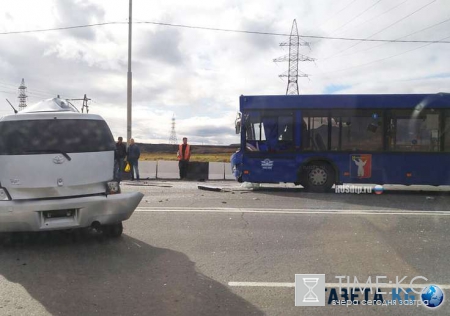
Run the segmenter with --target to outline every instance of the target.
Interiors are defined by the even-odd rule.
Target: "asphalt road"
[[[424,276],[431,283],[450,287],[450,251],[449,216],[450,194],[446,192],[422,192],[415,188],[406,191],[395,187],[381,195],[329,194],[310,194],[289,185],[265,186],[255,191],[243,188],[232,182],[203,183],[170,181],[148,181],[124,184],[123,191],[139,190],[146,195],[132,218],[124,223],[124,236],[115,240],[106,238],[99,234],[54,232],[43,234],[21,234],[3,237],[0,249],[0,315],[331,315],[450,315],[450,301],[445,302],[436,310],[410,306],[356,306],[294,307],[294,274],[326,274],[327,296],[340,274],[365,281],[370,276],[386,276],[388,280],[405,277]],[[198,190],[198,185],[207,186],[221,191]],[[450,290],[445,289],[445,294],[450,296]]]

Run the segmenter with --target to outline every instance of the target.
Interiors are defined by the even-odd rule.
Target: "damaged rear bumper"
[[[32,200],[22,201],[18,200],[8,201],[0,201],[0,232],[40,231],[81,228],[90,226],[97,221],[101,225],[118,223],[128,219],[132,214],[143,198],[143,194],[137,192],[103,196],[98,196],[80,197],[63,199],[41,200]]]

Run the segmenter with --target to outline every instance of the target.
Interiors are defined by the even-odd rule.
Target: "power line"
[[[355,2],[358,0],[354,0],[352,1],[347,5],[343,8],[330,16],[329,18],[325,20],[326,21],[319,26],[320,27],[328,23],[328,21],[329,21],[337,15],[342,12],[349,7]]]
[[[349,67],[348,68],[340,69],[323,73],[324,75],[332,73],[340,72],[345,71],[352,69],[364,67],[375,63],[385,61],[385,60],[403,55],[412,51],[420,49],[430,45],[434,43],[433,42],[432,43],[428,43],[412,49],[405,51],[404,52],[389,56],[366,63]],[[441,38],[440,40],[434,42],[435,43],[437,43],[440,41],[450,38],[450,36],[446,36],[448,37]]]
[[[392,23],[386,27],[375,33],[370,36],[371,37],[380,33],[393,26],[406,19],[410,17],[416,13],[427,7],[433,3],[437,1],[435,0],[434,0],[430,2],[416,10],[402,18]]]
[[[31,90],[37,93],[52,95],[56,95],[56,93],[50,92],[48,91],[35,88],[34,88]]]
[[[387,13],[393,10],[407,2],[411,0],[404,0],[404,1],[389,9],[371,18],[353,26],[343,31],[344,32],[349,31],[347,30],[352,29],[367,23],[374,20]]]
[[[15,95],[17,93],[8,91],[0,90],[0,92],[4,93],[13,94]]]
[[[435,0],[434,0],[430,2],[411,13],[396,21],[387,26],[371,35],[365,39],[369,39],[374,36],[397,24],[406,19],[410,17],[416,13],[420,11],[433,3],[437,1]],[[352,48],[360,44],[361,44],[361,41],[342,50],[335,54],[339,54]],[[333,56],[331,56],[324,59],[325,60],[331,57]]]
[[[347,25],[365,13],[371,9],[375,6],[380,2],[384,0],[379,0],[373,4],[369,7],[354,17],[350,20],[339,27],[332,32],[333,33],[335,33],[340,29],[346,25]]]
[[[54,28],[40,29],[28,30],[20,31],[16,31],[0,32],[0,35],[21,34],[28,33],[46,32],[50,31],[67,30],[71,29],[86,28],[91,27],[108,25],[121,24],[128,24],[128,22],[105,22],[101,23],[98,23],[82,25],[75,26],[61,27]]]
[[[15,89],[17,89],[17,85],[8,84],[0,82],[0,85],[4,86],[8,88],[8,86],[13,87]]]
[[[28,91],[28,94],[33,95],[40,98],[44,98],[45,96],[45,98],[54,97],[56,96],[56,94],[52,94],[52,95],[49,94],[39,93],[32,91]]]
[[[353,55],[358,53],[368,51],[379,47],[388,44],[386,43],[382,43],[365,49],[360,50],[355,52],[342,55],[331,56],[327,58],[327,60],[332,59],[337,57],[340,58]],[[450,17],[449,19],[444,20],[432,25],[414,32],[404,36],[402,36],[396,39],[397,40],[411,36],[424,31],[435,27],[442,24],[446,23],[450,21]],[[324,60],[326,59],[321,59]]]
[[[149,24],[167,26],[187,28],[194,29],[198,29],[214,31],[229,32],[241,33],[254,34],[264,35],[283,36],[290,36],[290,34],[281,33],[263,32],[255,31],[237,30],[217,28],[205,27],[195,26],[191,26],[179,24],[163,23],[159,22],[143,21],[141,22],[132,22],[138,24]],[[323,36],[307,35],[303,35],[299,34],[299,37],[304,38],[326,39],[333,40],[361,41],[374,42],[379,42],[412,43],[442,43],[449,44],[450,41],[441,41],[415,40],[404,40],[382,39],[375,39],[355,38],[337,37]]]
[[[255,31],[241,30],[218,28],[178,24],[148,21],[141,21],[139,22],[133,22],[133,24],[147,24],[163,26],[177,27],[182,28],[206,30],[213,31],[237,33],[262,35],[277,36],[290,36],[290,34],[283,33],[267,32]],[[355,38],[341,37],[321,36],[313,35],[299,34],[299,38],[307,38],[320,39],[335,40],[354,41],[377,42],[404,43],[433,43],[450,44],[450,41],[441,41],[417,40],[406,40],[384,39],[375,39]],[[20,31],[0,32],[0,35],[6,35],[30,33],[40,32],[55,31],[91,27],[102,26],[107,25],[128,24],[128,22],[106,22],[100,23],[65,27]]]
[[[47,97],[52,96],[52,97],[56,96],[56,93],[51,93],[51,92],[35,88],[34,88],[30,91],[31,90],[26,91],[30,94],[33,94],[40,97],[44,96]],[[9,83],[0,82],[0,86],[2,86],[7,89],[10,89],[17,90],[17,85],[7,84]]]

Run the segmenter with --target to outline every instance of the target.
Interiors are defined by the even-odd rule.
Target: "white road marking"
[[[295,283],[283,282],[228,282],[228,285],[232,287],[286,287],[290,288],[295,287]]]
[[[176,208],[178,207],[166,208],[138,207],[135,211],[142,212],[186,212],[209,213],[249,213],[272,214],[318,214],[341,215],[402,215],[425,216],[450,216],[450,211],[418,211],[386,210],[353,210],[331,209],[270,209],[248,208]]]
[[[232,287],[284,287],[291,288],[295,287],[295,283],[285,282],[228,282],[228,285]],[[373,283],[371,285],[374,290],[377,288],[383,289],[392,288],[397,288],[397,284],[387,284]],[[342,283],[342,288],[363,288],[367,285],[363,283]],[[324,285],[328,288],[339,288],[340,284],[338,283],[327,283]],[[450,290],[450,284],[434,284],[444,290]],[[431,283],[427,284],[414,284],[414,288],[424,288],[429,285],[435,283]],[[410,284],[400,284],[399,287],[400,288],[408,289],[407,288],[411,287]]]

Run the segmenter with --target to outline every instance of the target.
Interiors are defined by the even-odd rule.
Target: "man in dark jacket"
[[[120,182],[123,169],[124,169],[124,160],[126,156],[126,147],[124,143],[123,142],[123,138],[119,136],[117,144],[116,145],[115,155],[114,170],[114,179]]]
[[[140,180],[139,173],[138,164],[138,160],[140,156],[140,150],[136,144],[134,143],[134,139],[130,139],[130,144],[128,148],[127,155],[127,160],[130,164],[131,168],[130,173],[131,171],[131,178],[132,182],[135,178],[134,177],[134,173],[136,173],[136,180]]]

